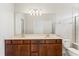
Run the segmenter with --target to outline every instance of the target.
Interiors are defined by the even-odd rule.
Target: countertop
[[[55,34],[22,34],[24,35],[18,34],[19,35],[12,36],[8,38],[5,39],[14,39],[12,40],[17,39],[63,39],[61,37]]]

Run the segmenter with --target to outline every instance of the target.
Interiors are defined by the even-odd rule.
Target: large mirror
[[[25,13],[17,13],[16,11],[15,16],[15,34],[54,34],[55,32],[55,20],[56,22],[55,18],[55,14],[49,13],[44,14],[40,15],[36,16],[38,15],[32,15]]]
[[[15,7],[15,18],[14,25],[15,29],[14,27],[15,36],[17,34],[54,34],[55,32],[55,26],[56,28],[55,24],[56,18],[56,14],[53,9],[49,7],[45,6],[48,5],[52,5],[50,4],[29,4],[31,3],[27,4],[21,4],[23,3],[17,4],[16,2]],[[53,10],[53,12],[51,11]]]

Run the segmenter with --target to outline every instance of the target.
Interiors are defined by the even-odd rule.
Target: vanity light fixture
[[[42,14],[42,10],[40,9],[31,9],[29,12],[30,15],[37,16],[41,16]]]

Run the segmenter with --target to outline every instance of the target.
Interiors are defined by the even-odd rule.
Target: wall
[[[5,38],[7,38],[11,36],[12,34],[13,36],[14,28],[14,22],[13,24],[14,20],[14,4],[3,3],[1,4],[0,2],[0,57],[2,55],[3,56],[5,51],[4,48],[5,50],[4,46],[5,48],[4,42]]]
[[[56,34],[57,34],[64,38],[64,40],[67,39],[65,40],[69,39],[68,40],[72,39],[72,7],[68,8],[70,7],[60,7],[59,11],[61,12],[57,12],[57,14],[56,21],[57,19],[56,24]]]

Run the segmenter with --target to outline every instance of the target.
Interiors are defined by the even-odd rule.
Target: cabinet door
[[[25,44],[27,45],[19,45],[20,51],[19,49],[20,56],[30,56],[30,44]]]
[[[5,55],[8,56],[14,56],[19,55],[19,50],[18,45],[6,45],[5,51]]]
[[[12,46],[13,45],[5,45],[5,56],[9,56],[13,55]]]
[[[56,48],[55,50],[56,46],[55,44],[47,44],[47,49],[46,47],[47,52],[47,56],[56,56]]]
[[[62,56],[62,44],[56,44],[56,55],[58,56]]]
[[[19,45],[12,45],[12,53],[13,55],[11,56],[19,56],[20,54],[20,50]]]
[[[6,45],[5,54],[7,56],[30,56],[30,45]]]
[[[46,56],[47,55],[46,44],[40,44],[39,47],[39,56]]]

